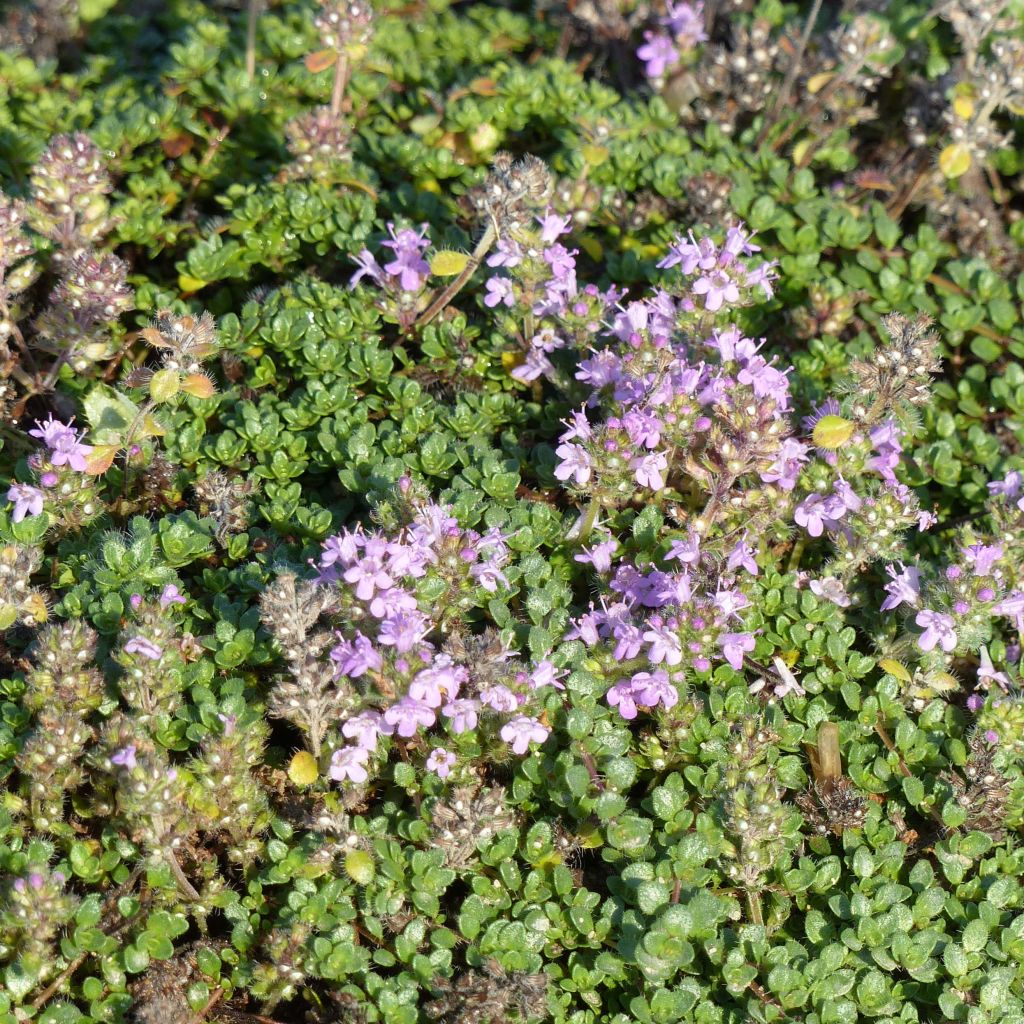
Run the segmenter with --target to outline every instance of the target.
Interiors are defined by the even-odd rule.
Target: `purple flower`
[[[480,701],[495,711],[506,713],[517,710],[519,703],[514,693],[504,685],[497,684],[480,691]]]
[[[354,746],[349,746],[336,750],[332,755],[329,773],[333,780],[341,782],[347,779],[358,784],[367,781],[368,775],[365,766],[370,756],[370,751],[362,747]]]
[[[342,733],[347,738],[355,740],[355,746],[371,750],[376,748],[379,736],[383,734],[388,735],[391,730],[384,721],[382,713],[370,710],[366,710],[348,719],[342,726]]]
[[[649,708],[654,708],[660,704],[667,710],[675,706],[679,700],[679,693],[669,680],[668,673],[662,669],[653,673],[641,672],[634,674],[631,680],[631,686],[634,699],[638,705]]]
[[[489,278],[486,282],[487,293],[484,299],[484,305],[492,309],[500,304],[510,307],[514,304],[514,293],[510,279],[498,276]]]
[[[612,557],[618,545],[616,539],[610,536],[605,540],[599,542],[588,549],[584,548],[581,553],[574,556],[576,562],[592,564],[595,570],[602,574],[610,572],[612,563]]]
[[[752,635],[745,633],[725,633],[720,636],[718,641],[726,660],[733,669],[737,671],[742,670],[744,653],[748,653],[754,650],[756,643],[755,639]]]
[[[560,236],[570,231],[573,218],[569,215],[561,216],[550,210],[542,216],[538,216],[537,220],[541,227],[541,241],[545,244],[551,244]]]
[[[784,491],[792,491],[796,486],[802,464],[807,461],[808,446],[793,438],[787,438],[782,442],[777,459],[768,470],[759,474],[763,482],[770,483],[777,482]]]
[[[592,469],[591,459],[586,449],[579,445],[573,444],[561,444],[556,450],[556,454],[562,461],[555,467],[554,474],[557,479],[564,481],[572,478],[578,486],[585,485],[590,478]]]
[[[350,280],[350,287],[354,287],[364,276],[368,276],[379,285],[383,285],[385,280],[383,271],[370,251],[364,248],[352,260],[360,267]]]
[[[918,639],[918,646],[925,651],[932,651],[938,643],[942,650],[948,653],[954,650],[957,644],[957,638],[954,627],[955,622],[952,616],[927,609],[923,609],[917,613],[915,620],[916,624],[924,628],[924,632]]]
[[[141,636],[136,636],[129,640],[125,645],[123,649],[125,653],[132,654],[138,654],[150,660],[159,660],[163,655],[163,650],[157,644],[146,638]]]
[[[427,769],[434,772],[442,779],[447,778],[457,759],[455,754],[448,751],[443,748],[435,748],[428,757],[425,763]]]
[[[111,762],[116,765],[124,767],[130,770],[135,768],[137,763],[136,758],[136,746],[131,744],[115,752],[111,757]]]
[[[383,246],[392,250],[395,257],[392,261],[384,266],[385,272],[399,279],[399,285],[402,290],[408,292],[418,291],[430,273],[429,265],[423,258],[423,254],[431,243],[425,236],[427,225],[422,225],[419,232],[409,228],[400,229],[396,234],[394,224],[388,223],[388,229],[392,236],[392,240],[383,242]]]
[[[1024,629],[1024,591],[1014,591],[991,609],[996,614],[1014,618],[1018,629]]]
[[[1001,481],[989,482],[986,487],[991,495],[998,495],[1010,500],[1016,498],[1024,488],[1024,474],[1017,470],[1013,470]]]
[[[634,472],[636,481],[640,486],[649,488],[653,490],[659,490],[665,485],[664,474],[669,466],[666,454],[662,452],[656,452],[632,459],[630,465]]]
[[[457,697],[461,685],[468,677],[468,672],[463,666],[455,666],[448,657],[443,655],[436,658],[433,665],[418,672],[410,684],[408,694],[412,698],[422,702],[433,708],[439,708],[446,700],[451,701]]]
[[[836,605],[843,608],[850,606],[851,600],[840,580],[833,576],[827,576],[820,580],[812,580],[809,585],[810,589],[815,595]]]
[[[501,738],[511,745],[514,753],[521,755],[526,753],[528,746],[531,742],[543,743],[550,734],[550,730],[535,718],[522,715],[518,715],[503,726],[500,732]]]
[[[559,281],[566,279],[575,272],[575,257],[579,250],[567,250],[560,242],[546,248],[543,255],[551,270],[553,278]]]
[[[19,483],[13,483],[8,490],[6,496],[7,500],[14,503],[11,519],[14,523],[21,522],[27,515],[32,516],[41,514],[43,510],[44,494],[41,490],[31,485]]]
[[[645,73],[648,78],[655,79],[662,77],[667,69],[678,61],[679,53],[668,36],[662,33],[648,30],[644,32],[645,44],[638,48],[637,57],[645,63]]]
[[[497,241],[492,253],[486,258],[486,265],[492,267],[505,267],[512,268],[520,264],[524,258],[521,246],[514,240],[502,238]]]
[[[330,650],[329,658],[336,663],[336,675],[357,678],[369,671],[379,671],[383,665],[381,654],[375,649],[371,641],[358,631],[353,641],[343,641]]]
[[[820,537],[824,530],[825,523],[828,518],[824,500],[820,494],[814,492],[807,497],[794,509],[794,521],[799,525],[805,528],[811,537]]]
[[[1005,673],[996,671],[986,647],[982,646],[980,649],[980,663],[977,673],[978,682],[986,682],[991,681],[997,683],[1005,689],[1009,689],[1010,685],[1010,679]]]
[[[979,543],[962,549],[965,558],[972,566],[976,576],[989,576],[994,564],[1003,557],[1004,550],[1000,544],[986,545]]]
[[[428,728],[434,724],[436,716],[432,708],[425,703],[409,697],[404,697],[384,712],[384,720],[386,724],[393,727],[399,736],[406,738],[413,736],[420,727]]]
[[[637,717],[637,705],[634,694],[632,681],[623,679],[612,686],[607,692],[606,697],[610,706],[618,707],[620,715],[623,719],[632,720]]]
[[[736,283],[728,273],[720,269],[716,269],[699,277],[692,286],[692,293],[705,297],[705,307],[710,312],[717,312],[725,303],[738,303],[740,296]]]
[[[700,557],[699,536],[692,532],[684,539],[677,539],[672,541],[669,549],[664,556],[668,560],[678,560],[687,565],[698,564]]]
[[[67,425],[53,419],[52,414],[44,424],[36,420],[36,429],[29,431],[30,436],[39,437],[50,450],[50,462],[56,466],[67,465],[77,472],[83,472],[87,469],[86,456],[92,452],[92,447],[81,443],[81,435]]]
[[[547,686],[551,686],[559,690],[565,690],[565,686],[559,680],[568,673],[564,670],[558,670],[551,661],[545,658],[536,663],[530,676],[528,682],[530,689],[535,690]]]
[[[920,574],[918,569],[912,566],[907,567],[900,561],[901,572],[897,573],[895,566],[891,564],[886,566],[886,572],[891,578],[891,582],[886,584],[884,588],[888,596],[881,605],[881,611],[888,611],[905,603],[916,607],[920,597]]]
[[[158,602],[163,610],[174,604],[186,604],[186,598],[181,595],[177,587],[173,584],[167,584],[163,589]]]
[[[678,665],[682,660],[682,652],[681,641],[677,630],[674,626],[675,620],[664,621],[659,615],[653,615],[648,621],[649,628],[643,633],[643,639],[649,643],[648,658],[654,664],[664,663],[670,666]]]
[[[355,585],[355,596],[362,601],[369,601],[373,596],[376,589],[384,590],[393,586],[394,582],[386,567],[386,560],[388,553],[387,541],[379,537],[369,537],[365,543],[363,556],[347,568],[342,575],[345,581]]]
[[[450,702],[442,707],[442,714],[451,720],[453,733],[459,734],[476,727],[478,719],[479,702],[474,699],[464,698]]]
[[[670,0],[667,4],[667,15],[661,19],[661,23],[667,27],[680,46],[687,50],[708,39],[704,26],[704,3],[699,0],[692,4],[682,0],[678,4]],[[727,247],[729,243],[729,234],[740,231],[732,227],[727,235]],[[751,247],[751,252],[760,251],[758,247]]]
[[[401,611],[382,622],[378,636],[379,642],[386,646],[393,646],[398,653],[406,653],[411,650],[424,638],[431,628],[431,622],[425,615],[417,610]]]
[[[754,552],[747,543],[745,537],[734,545],[727,559],[726,568],[732,572],[741,566],[752,575],[758,575],[758,566],[754,558]]]

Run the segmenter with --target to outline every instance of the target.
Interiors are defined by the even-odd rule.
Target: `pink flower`
[[[725,633],[720,636],[718,641],[726,660],[734,670],[739,671],[743,668],[744,653],[753,651],[756,645],[755,639],[752,635],[743,633]]]
[[[525,754],[531,742],[543,743],[550,734],[550,730],[535,718],[522,715],[518,715],[503,726],[500,732],[501,738],[512,746],[513,752],[520,755]]]
[[[433,771],[442,779],[447,778],[457,759],[455,754],[448,751],[443,748],[435,748],[428,757],[425,763],[427,769]]]
[[[370,756],[370,751],[362,747],[350,746],[335,751],[332,756],[329,772],[331,778],[336,781],[350,780],[356,783],[362,783],[366,781],[368,776],[365,766]]]
[[[32,516],[41,514],[43,510],[44,495],[41,490],[31,485],[18,483],[13,483],[8,490],[6,496],[7,500],[14,503],[14,507],[11,517],[12,522],[17,523],[22,521],[27,515]]]
[[[384,712],[384,720],[386,724],[393,727],[399,736],[407,738],[413,736],[420,727],[428,728],[434,724],[436,716],[432,708],[427,704],[409,697],[405,697]]]
[[[644,32],[645,44],[637,49],[637,57],[645,63],[645,73],[648,78],[655,79],[662,77],[667,69],[678,61],[679,53],[668,36],[662,33],[648,30]]]
[[[633,469],[636,481],[640,486],[649,488],[653,490],[660,490],[665,484],[663,473],[667,472],[668,462],[666,453],[658,452],[633,459],[630,464]]]
[[[163,650],[156,644],[147,638],[140,636],[136,636],[128,641],[123,648],[124,652],[128,654],[137,654],[150,660],[159,660],[163,655]]]
[[[136,747],[133,743],[113,753],[111,757],[111,762],[116,765],[126,768],[130,770],[136,768]]]
[[[886,566],[886,571],[892,582],[885,584],[884,588],[888,596],[880,606],[880,610],[885,611],[898,607],[904,603],[914,606],[918,603],[920,596],[920,574],[918,569],[912,566],[907,568],[901,561],[899,565],[902,571],[897,574],[895,566],[891,564]]]
[[[186,604],[186,598],[181,595],[177,587],[173,584],[167,584],[163,589],[158,602],[163,610],[174,604]]]
[[[371,710],[367,710],[348,719],[342,726],[342,733],[346,738],[355,739],[355,746],[371,750],[376,748],[379,736],[393,731],[386,724],[381,713]]]
[[[556,450],[556,454],[562,461],[553,471],[556,478],[563,481],[571,479],[579,486],[586,484],[591,477],[592,467],[590,455],[582,446],[574,444],[562,444]]]
[[[947,653],[953,651],[957,645],[957,637],[954,627],[955,621],[951,615],[925,609],[917,613],[915,622],[924,628],[924,632],[918,639],[918,645],[923,651],[932,651],[937,644]]]
[[[637,717],[637,706],[632,681],[623,679],[612,686],[607,692],[606,697],[610,706],[617,707],[622,718],[630,721]]]
[[[478,711],[480,707],[480,702],[474,699],[464,698],[450,702],[442,707],[442,714],[451,720],[452,731],[456,734],[460,734],[476,727],[478,719]]]

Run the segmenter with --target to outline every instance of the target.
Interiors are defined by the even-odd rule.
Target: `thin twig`
[[[771,111],[771,123],[775,122],[775,115],[777,111],[784,108],[788,101],[790,92],[799,72],[804,55],[822,6],[822,0],[814,0],[813,4],[786,77]],[[766,123],[758,140],[758,147],[762,144],[770,125]]]
[[[214,991],[203,1008],[191,1017],[189,1024],[200,1024],[209,1012],[220,1000],[224,994],[224,988],[219,986]]]
[[[254,81],[256,65],[256,35],[258,16],[261,0],[248,0],[247,32],[246,39],[246,52],[245,57],[247,78],[250,84]]]
[[[467,282],[480,264],[483,258],[497,239],[497,232],[493,224],[489,224],[463,269],[451,284],[437,297],[417,320],[414,326],[422,328],[431,322],[449,303]]]
[[[330,104],[330,113],[333,120],[337,121],[340,115],[343,97],[348,75],[348,55],[343,49],[338,52],[335,68],[335,73]]]
[[[46,1004],[49,1000],[77,970],[89,955],[89,951],[84,951],[71,962],[61,973],[33,1002],[30,1007],[36,1011]],[[132,888],[141,876],[144,870],[140,867],[136,867],[126,881],[105,900],[101,913],[101,917],[127,892]],[[113,936],[118,934],[132,923],[131,918],[122,922],[115,928],[106,934]]]

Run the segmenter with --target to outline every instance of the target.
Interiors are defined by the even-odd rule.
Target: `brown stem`
[[[776,115],[779,110],[784,109],[788,101],[790,92],[800,70],[802,60],[822,6],[822,0],[814,0],[795,53],[792,59],[790,67],[776,100],[772,107],[770,120],[767,121],[757,141],[758,148],[762,145],[770,125],[775,123]]]
[[[211,995],[209,999],[202,1009],[191,1017],[189,1024],[200,1024],[209,1012],[220,1000],[224,994],[224,988],[218,987]]]
[[[259,9],[261,0],[248,0],[247,28],[245,61],[247,78],[250,84],[254,81],[256,65],[256,34]]]
[[[172,850],[169,849],[165,851],[166,860],[169,866],[181,891],[192,901],[199,901],[200,895],[185,875]]]
[[[78,969],[88,956],[89,952],[83,952],[70,963],[53,982],[44,989],[31,1005],[32,1010],[38,1010],[49,1000],[74,973]],[[105,900],[101,914],[107,913],[126,892],[133,888],[143,872],[142,867],[137,867],[123,884]],[[131,924],[131,920],[126,920],[106,934],[114,936]]]
[[[494,224],[489,224],[463,269],[450,285],[437,297],[415,322],[414,326],[421,328],[430,323],[454,298],[470,278],[480,264],[483,258],[497,239],[497,232]]]
[[[339,50],[335,66],[335,73],[330,104],[330,113],[333,120],[337,121],[340,116],[342,102],[348,74],[348,54],[343,50]]]
[[[188,192],[185,198],[182,219],[187,219],[191,213],[194,199],[202,180],[201,171],[208,166],[231,131],[231,125],[225,125],[220,129],[215,137],[210,142],[206,151],[201,159],[191,180]]]
[[[909,768],[885,729],[884,722],[880,712],[876,718],[875,728],[876,732],[889,752],[895,754],[898,760],[898,770],[906,777],[913,777],[913,773]],[[929,814],[944,830],[947,826],[940,813],[933,807],[929,809]]]

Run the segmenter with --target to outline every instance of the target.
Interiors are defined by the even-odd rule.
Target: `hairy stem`
[[[335,68],[335,74],[330,105],[330,113],[333,120],[337,121],[340,116],[342,103],[348,75],[348,55],[343,50],[338,52]]]
[[[428,324],[450,303],[467,282],[497,239],[497,232],[494,224],[489,224],[477,244],[466,265],[460,273],[452,282],[430,305],[415,322],[414,326],[422,328]]]

